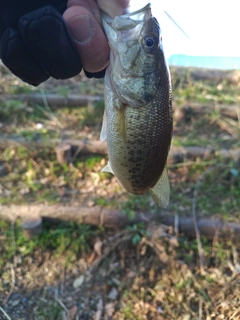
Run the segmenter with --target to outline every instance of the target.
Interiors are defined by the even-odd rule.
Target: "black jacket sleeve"
[[[13,73],[24,81],[28,83],[36,86],[50,77],[58,79],[66,79],[79,74],[82,69],[82,65],[80,59],[62,16],[67,7],[67,1],[63,0],[2,0],[0,3],[0,57],[2,61]],[[86,73],[87,77],[104,77],[104,71],[96,74]]]

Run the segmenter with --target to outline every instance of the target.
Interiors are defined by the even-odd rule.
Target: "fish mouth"
[[[135,27],[139,22],[143,22],[147,20],[151,17],[151,3],[148,3],[147,5],[137,11],[129,12],[119,16],[115,16],[114,18],[109,17],[105,12],[101,12],[102,17],[103,17],[107,24],[112,26],[111,27],[116,31],[127,30],[129,30]]]
[[[148,3],[147,5],[140,9],[136,11],[129,13],[124,14],[120,16],[117,16],[113,19],[108,20],[108,23],[112,25],[112,28],[116,31],[125,31],[133,29],[135,27],[141,23],[148,20],[152,15],[151,12],[151,3]]]

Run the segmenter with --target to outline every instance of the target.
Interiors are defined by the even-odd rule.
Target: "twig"
[[[236,107],[236,112],[238,121],[239,129],[240,127],[240,112],[238,107]]]
[[[199,303],[199,320],[203,320],[202,319],[203,311],[202,313],[203,302],[202,298],[200,298]]]
[[[62,130],[64,127],[64,126],[52,112],[49,107],[46,97],[43,90],[41,90],[41,94],[43,101],[45,109],[41,106],[40,105],[36,105],[37,108],[44,114],[53,121],[58,124],[58,125]]]
[[[239,317],[240,312],[240,308],[238,308],[231,316],[229,319],[230,320],[238,319],[234,317],[238,315]]]
[[[201,274],[204,274],[204,251],[202,247],[201,238],[197,220],[197,215],[196,208],[197,204],[198,190],[199,186],[203,179],[207,170],[205,173],[201,175],[196,184],[193,197],[192,208],[192,213],[194,224],[195,231],[197,240],[198,249],[200,264],[200,270]]]
[[[170,169],[172,169],[188,166],[194,166],[192,165],[204,166],[213,165],[216,161],[217,160],[213,160],[209,161],[203,161],[199,162],[193,161],[187,161],[179,163],[173,164],[168,165],[169,170]]]
[[[62,299],[58,298],[56,300],[64,310],[67,314],[69,310],[67,308],[61,300]]]
[[[178,238],[179,232],[179,217],[178,213],[175,213],[175,216],[174,229],[175,234]]]
[[[8,315],[4,310],[4,309],[1,308],[1,306],[0,306],[0,310],[8,320],[12,320],[11,319]]]
[[[198,224],[197,215],[197,209],[196,211],[197,205],[197,200],[199,187],[205,176],[214,170],[219,167],[228,168],[229,168],[229,166],[222,164],[218,164],[220,165],[213,166],[211,167],[200,176],[196,184],[193,197],[192,208],[192,213],[195,231],[197,240],[199,257],[200,263],[200,270],[201,274],[204,274],[204,251],[202,247],[201,238]]]
[[[96,260],[95,260],[87,271],[86,273],[92,273],[93,269],[97,266],[118,246],[119,242],[120,243],[127,238],[123,238],[126,236],[126,232],[125,231],[123,232],[119,232],[119,235],[120,239],[119,239],[115,242],[112,241],[110,242],[114,244],[111,247],[106,249],[105,253],[103,253],[101,257],[100,257]],[[111,239],[112,237],[108,238]],[[117,237],[118,233],[116,236]],[[108,242],[107,240],[106,242]]]
[[[74,162],[76,159],[76,158],[82,150],[82,147],[80,146],[78,146],[72,157],[72,161],[70,162]]]
[[[95,314],[95,319],[93,320],[100,320],[102,315],[103,309],[103,301],[104,300],[100,299],[97,305],[97,310]]]
[[[217,246],[216,244],[218,243],[219,239],[219,230],[217,230],[214,235],[212,242],[211,255],[212,259],[213,258],[215,254],[214,251],[214,250]]]
[[[12,243],[14,248],[13,261],[12,265],[11,266],[11,287],[9,292],[7,296],[4,301],[4,304],[8,304],[7,303],[11,296],[14,290],[15,284],[15,264],[14,266],[15,262],[16,249],[15,234],[14,225],[14,221],[15,220],[11,219],[11,223],[12,237]]]

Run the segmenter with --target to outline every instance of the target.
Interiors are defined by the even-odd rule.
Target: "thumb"
[[[86,8],[82,6],[77,6],[75,5],[70,7],[64,12],[63,17],[65,20],[70,33],[80,56],[83,67],[87,72],[94,73],[103,70],[107,66],[109,57],[109,49],[108,42],[102,29],[98,22],[92,13]]]

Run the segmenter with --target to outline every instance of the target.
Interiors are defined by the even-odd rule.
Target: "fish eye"
[[[159,41],[157,37],[155,35],[151,34],[148,34],[150,35],[146,35],[142,40],[142,43],[143,49],[145,52],[150,53],[158,46],[158,41]]]
[[[146,37],[145,39],[145,43],[148,48],[152,48],[154,46],[155,42],[153,38],[151,37]]]

